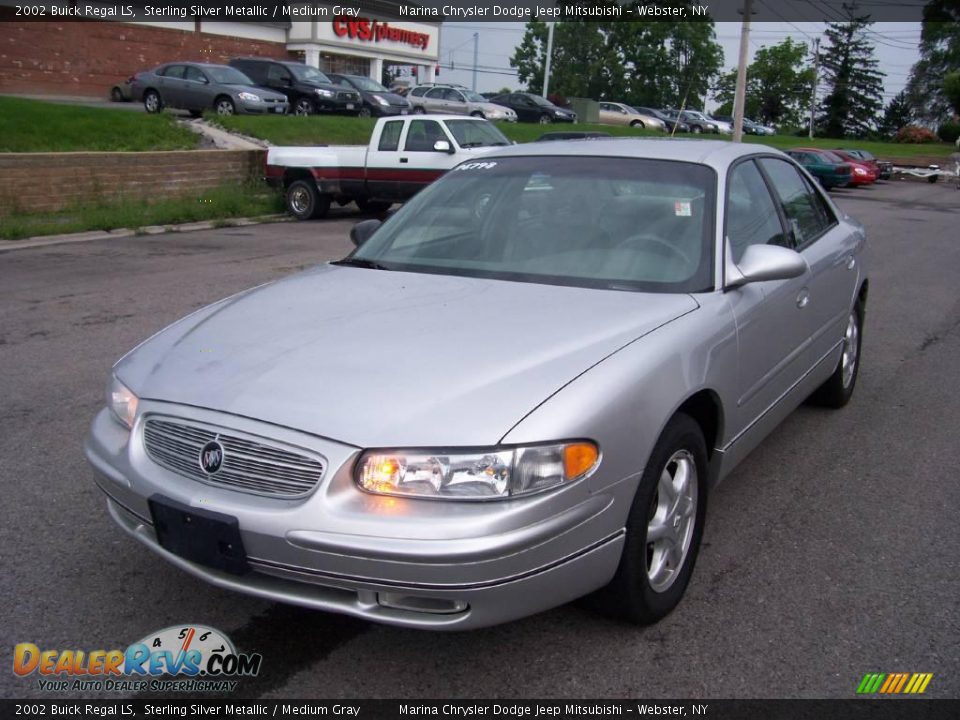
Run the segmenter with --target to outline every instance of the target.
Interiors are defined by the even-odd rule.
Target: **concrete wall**
[[[200,150],[196,151],[33,153],[0,153],[0,216],[14,212],[56,211],[73,205],[94,201],[128,199],[133,202],[149,202],[165,197],[200,195],[205,191],[226,183],[241,183],[262,178],[266,151],[252,150]]]
[[[107,98],[111,87],[140,70],[148,70],[164,62],[183,60],[224,63],[233,57],[250,55],[292,59],[284,43],[188,30],[163,28],[136,24],[96,21],[68,22],[23,22],[10,19],[9,8],[0,8],[0,92],[45,95],[85,96]]]

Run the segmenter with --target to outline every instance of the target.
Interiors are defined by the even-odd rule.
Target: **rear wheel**
[[[543,125],[550,124],[552,123],[552,118],[548,115],[546,114],[542,114],[539,119],[539,123]]]
[[[143,100],[144,108],[147,113],[157,113],[161,111],[163,107],[162,101],[158,93],[154,90],[149,90],[144,93]]]
[[[305,220],[324,217],[330,208],[330,200],[329,196],[321,194],[313,180],[300,179],[293,182],[288,186],[286,193],[286,203],[288,211],[298,220]]]
[[[119,87],[112,87],[110,95],[112,102],[123,102],[124,98],[123,94]]]
[[[854,391],[859,371],[864,309],[859,300],[850,311],[842,344],[841,357],[835,370],[828,380],[815,391],[811,398],[814,403],[833,408],[841,408],[848,403]]]
[[[367,198],[356,198],[355,203],[361,212],[367,214],[379,214],[387,211],[393,203],[382,201],[374,201]]]
[[[596,594],[596,599],[602,610],[619,618],[639,624],[652,624],[670,613],[680,602],[693,571],[701,541],[706,508],[708,466],[705,441],[699,425],[687,415],[678,412],[668,423],[652,452],[640,482],[627,520],[626,537],[619,567],[612,582]]]

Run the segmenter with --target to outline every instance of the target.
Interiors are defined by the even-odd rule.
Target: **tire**
[[[476,118],[485,119],[485,116],[483,112],[479,111],[475,111],[471,113],[470,112],[470,116]]]
[[[698,424],[686,414],[677,413],[668,423],[652,451],[634,498],[627,521],[625,542],[619,567],[612,581],[595,595],[596,604],[608,615],[637,624],[645,625],[654,623],[666,616],[679,604],[691,577],[699,550],[705,517],[708,485],[708,465],[705,440]],[[648,543],[650,529],[659,529],[664,537]],[[672,499],[662,488],[670,487],[678,494]],[[671,548],[678,548],[679,561]]]
[[[853,395],[859,371],[863,331],[864,309],[859,299],[851,310],[844,336],[841,357],[834,372],[827,381],[814,392],[810,399],[814,404],[836,409],[845,406]]]
[[[938,175],[932,175],[928,176],[927,181],[929,183],[935,183],[938,181],[939,177]]]
[[[426,114],[426,109],[422,106],[414,106],[413,111],[412,109],[413,114],[417,114],[421,115]]]
[[[703,131],[701,127],[697,125],[695,125],[691,127],[691,132],[694,134],[702,134]]]
[[[542,114],[539,118],[538,122],[542,125],[552,124],[552,118],[546,114]]]
[[[365,214],[380,214],[385,212],[391,207],[392,203],[384,201],[373,201],[366,198],[356,198],[355,203],[361,212]]]
[[[638,120],[637,120],[630,123],[630,127],[638,129],[645,129],[645,125],[642,121]]]
[[[119,87],[112,87],[110,94],[110,98],[112,102],[123,102],[124,98],[123,94]]]
[[[320,193],[314,181],[301,179],[291,183],[286,190],[286,203],[288,212],[299,221],[325,217],[330,207],[330,197]]]
[[[294,106],[293,113],[298,116],[307,116],[316,114],[316,108],[313,102],[307,98],[302,98],[297,100]]]
[[[147,90],[143,96],[143,102],[146,113],[159,113],[163,108],[163,103],[159,94],[154,90]]]
[[[235,106],[231,98],[224,96],[217,97],[214,102],[214,109],[218,116],[231,116],[235,114],[236,110]]]
[[[359,117],[368,118],[372,116],[372,112],[370,108],[364,105],[360,109],[357,116]]]

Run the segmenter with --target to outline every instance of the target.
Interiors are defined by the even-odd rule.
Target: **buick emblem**
[[[214,474],[220,470],[223,461],[224,451],[222,445],[216,441],[210,441],[201,449],[199,459],[200,465],[203,471],[208,474]]]

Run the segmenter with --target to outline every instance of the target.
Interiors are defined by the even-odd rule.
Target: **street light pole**
[[[475,93],[477,89],[477,77],[478,55],[478,49],[479,33],[475,32],[473,35],[474,46],[473,61],[472,89]]]
[[[554,22],[548,22],[548,33],[546,55],[544,72],[543,97],[548,97],[551,64],[553,40],[554,34]]]
[[[747,75],[747,65],[749,46],[750,18],[752,10],[752,0],[744,0],[743,17],[740,40],[739,59],[734,107],[734,117],[733,142],[741,142],[743,134],[743,123],[745,112],[745,94]]]

